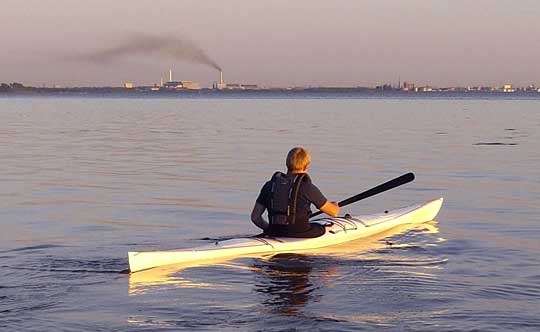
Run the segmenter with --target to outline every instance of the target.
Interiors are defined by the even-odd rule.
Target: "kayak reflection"
[[[191,280],[183,276],[183,271],[190,268],[195,268],[200,266],[215,265],[223,262],[219,260],[217,261],[205,261],[204,263],[196,264],[182,264],[170,265],[130,274],[129,276],[128,291],[128,295],[141,295],[150,292],[154,289],[158,289],[166,286],[174,288],[200,288],[213,289],[222,288],[223,286],[206,282]]]
[[[317,262],[321,260],[321,257],[298,254],[279,254],[273,256],[266,260],[257,260],[253,266],[254,270],[258,271],[254,287],[255,292],[262,294],[265,298],[262,302],[273,313],[283,315],[295,315],[310,301],[318,301],[317,291],[321,286],[322,279],[316,276],[317,272],[312,274],[313,268],[317,266]]]

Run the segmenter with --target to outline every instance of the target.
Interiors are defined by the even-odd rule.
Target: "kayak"
[[[128,252],[129,266],[132,273],[157,267],[174,264],[190,264],[210,260],[225,258],[231,258],[256,254],[297,253],[302,251],[322,248],[359,239],[383,232],[398,226],[406,224],[416,224],[431,221],[436,217],[443,203],[442,197],[423,204],[418,204],[402,208],[375,214],[358,216],[328,217],[311,220],[312,223],[318,223],[326,227],[326,233],[316,238],[263,237],[253,237],[237,238],[215,242],[210,244],[193,248],[161,251]]]

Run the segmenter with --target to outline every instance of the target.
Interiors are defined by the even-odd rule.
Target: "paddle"
[[[384,183],[377,186],[368,190],[338,202],[338,206],[341,207],[354,203],[358,201],[378,194],[402,185],[407,183],[413,181],[415,177],[413,173],[406,173],[406,174]],[[318,211],[311,214],[308,218],[312,218],[324,212]]]

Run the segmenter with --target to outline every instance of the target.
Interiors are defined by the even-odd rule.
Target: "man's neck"
[[[293,175],[306,173],[306,171],[288,171],[287,174]]]

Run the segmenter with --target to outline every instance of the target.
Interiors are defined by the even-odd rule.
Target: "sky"
[[[100,0],[84,1],[62,0],[1,0],[0,17],[0,82],[20,82],[26,85],[37,86],[57,84],[65,86],[119,86],[128,81],[138,85],[159,83],[161,76],[167,81],[169,68],[173,69],[174,79],[195,81],[206,87],[219,78],[219,72],[212,66],[162,52],[126,52],[106,61],[88,61],[91,55],[131,43],[138,36],[176,40],[195,46],[222,68],[226,82],[272,86],[373,86],[385,83],[397,84],[398,80],[441,87],[514,84],[519,86],[540,85],[540,1],[468,0],[331,0],[256,0],[203,1],[199,0]]]

